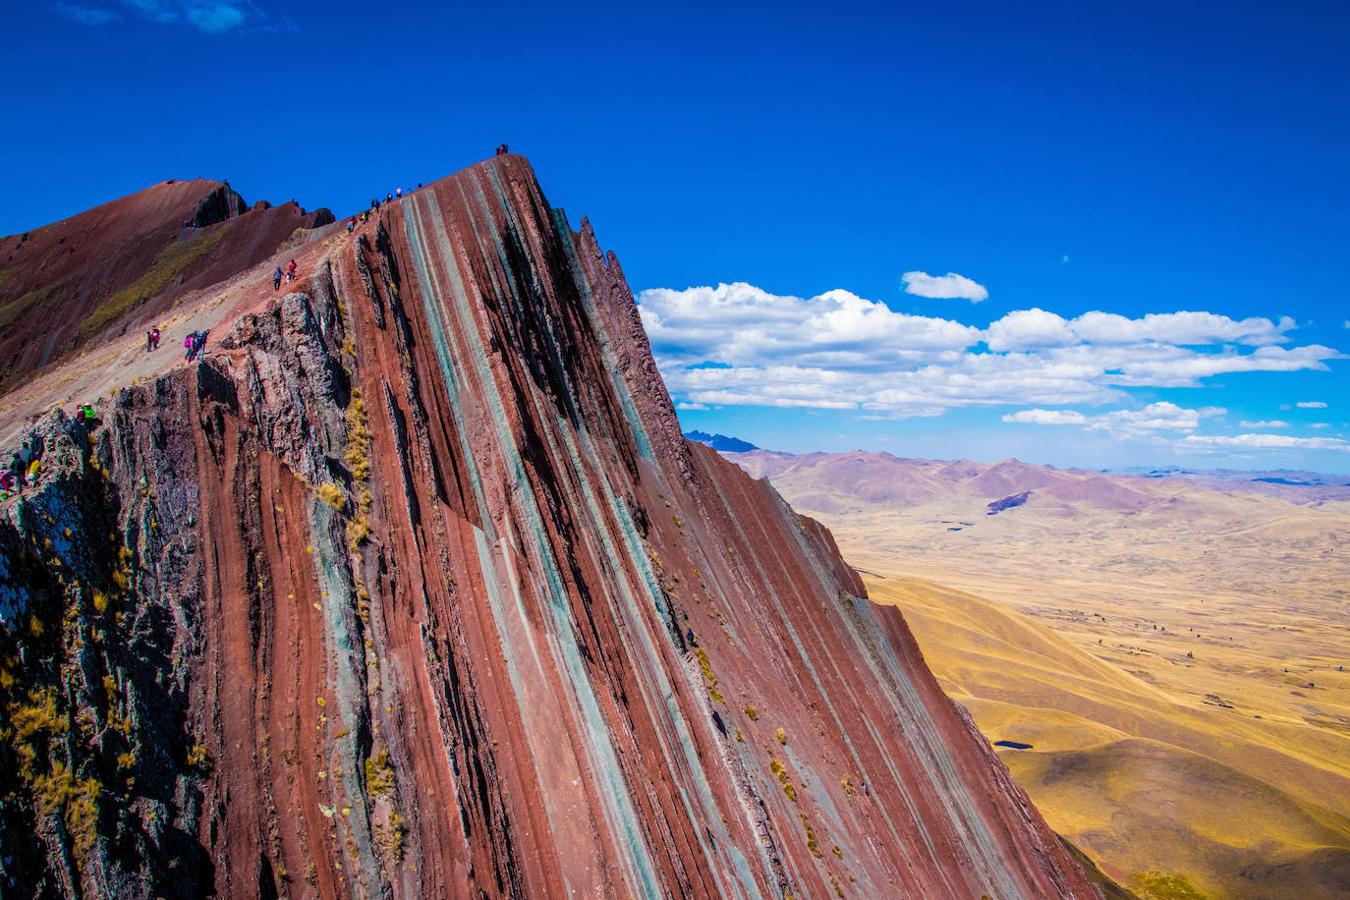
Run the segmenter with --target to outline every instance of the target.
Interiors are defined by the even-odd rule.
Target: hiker
[[[160,340],[160,331],[158,326],[154,326],[147,333],[147,340],[146,351],[149,352],[157,348]]]
[[[184,340],[184,346],[186,351],[185,356],[185,361],[192,361],[195,350],[195,345],[197,334],[195,331],[188,334]]]
[[[417,184],[417,190],[421,190],[423,186],[423,183],[419,181]]]
[[[45,442],[41,434],[36,428],[29,432],[28,443],[32,450],[33,457],[36,459],[41,459],[45,449]]]
[[[27,478],[29,485],[36,485],[39,479],[39,475],[41,467],[41,459],[34,458],[30,463],[27,472]]]
[[[289,263],[286,270],[287,278],[287,283],[291,283],[295,281],[298,266],[296,262],[293,258]]]
[[[275,269],[273,275],[274,292],[279,290],[282,278],[282,267],[278,264]]]
[[[26,468],[18,452],[15,452],[12,456],[8,466],[8,470],[20,492],[25,485],[24,474]]]
[[[396,187],[395,194],[396,199],[402,199],[402,190],[401,186]]]
[[[389,203],[393,201],[393,194],[391,193],[387,193],[385,203]]]
[[[348,234],[353,233],[356,225],[356,220],[353,216],[347,223],[346,230]]]
[[[371,210],[378,210],[380,205],[378,198],[371,199]]]
[[[191,344],[188,353],[188,360],[200,359],[206,342],[207,332],[202,330],[201,332],[193,332],[190,338]]]
[[[79,420],[87,427],[92,427],[96,421],[96,412],[93,406],[87,403],[80,406],[78,412]]]

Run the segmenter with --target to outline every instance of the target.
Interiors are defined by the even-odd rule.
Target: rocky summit
[[[214,187],[183,193],[164,242],[136,251],[144,266],[88,282],[81,297],[110,297],[205,229],[227,227],[174,307],[157,281],[84,334],[88,355],[25,355],[0,404],[5,459],[24,437],[43,439],[39,482],[4,502],[0,528],[0,877],[6,897],[311,896],[1093,897],[1095,890],[964,713],[939,690],[897,609],[873,605],[824,526],[794,513],[772,487],[682,436],[617,259],[546,201],[526,159],[506,154],[382,206],[353,230],[287,212],[285,243],[272,234],[278,214],[246,213]],[[163,357],[142,350],[141,327],[168,316],[211,326],[203,354],[186,364],[167,325]],[[6,326],[6,346],[30,347],[47,300],[31,298],[67,275],[56,256],[44,281],[25,270],[25,309]],[[137,233],[130,215],[94,232],[110,253]],[[88,422],[71,416],[80,391],[114,383]],[[295,257],[299,278],[274,290],[271,272]]]

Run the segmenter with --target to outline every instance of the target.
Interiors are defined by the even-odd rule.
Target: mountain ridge
[[[528,161],[510,154],[476,165],[385,206],[353,235],[320,233],[296,246],[300,282],[274,295],[265,263],[193,296],[183,322],[213,317],[212,341],[194,364],[160,362],[98,404],[97,430],[44,413],[48,476],[0,519],[3,703],[23,725],[0,744],[0,790],[15,798],[0,815],[8,878],[23,878],[42,894],[280,894],[304,888],[330,895],[730,895],[1094,896],[1096,892],[960,709],[941,693],[897,611],[872,605],[826,529],[713,451],[682,438],[617,258],[546,202]],[[91,391],[153,357],[127,335],[24,384],[10,422],[73,391]]]

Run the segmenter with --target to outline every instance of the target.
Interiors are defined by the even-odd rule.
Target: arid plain
[[[757,476],[768,476],[794,507],[827,523],[876,601],[900,606],[945,690],[968,708],[991,742],[1012,742],[998,751],[1051,824],[1121,884],[1144,897],[1332,897],[1350,889],[1350,671],[1347,599],[1350,595],[1350,489],[1334,485],[1290,485],[1238,477],[1126,476],[1057,470],[1012,461],[993,465],[901,459],[881,453],[786,455],[758,451],[728,455]]]

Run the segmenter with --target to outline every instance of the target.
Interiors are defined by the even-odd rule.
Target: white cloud
[[[988,293],[986,288],[966,276],[950,272],[944,276],[934,276],[922,271],[910,271],[902,274],[901,279],[907,293],[928,298],[943,299],[965,299],[977,303],[987,299]]]
[[[227,31],[243,24],[246,18],[246,13],[240,6],[227,3],[192,3],[185,9],[185,16],[188,22],[205,32],[216,33]]]
[[[1306,370],[1327,371],[1326,360],[1343,358],[1339,352],[1321,345],[1286,348],[1270,346],[1260,347],[1249,353],[1243,353],[1229,347],[1217,352],[1199,352],[1187,348],[1163,344],[1147,344],[1116,348],[1085,345],[1064,350],[1078,352],[1104,360],[1116,360],[1119,364],[1108,367],[1120,370],[1109,377],[1110,383],[1125,386],[1182,387],[1198,386],[1201,379],[1216,375],[1243,372],[1288,372]]]
[[[1338,438],[1298,437],[1287,435],[1252,433],[1233,435],[1189,435],[1180,442],[1180,446],[1200,449],[1215,448],[1242,448],[1264,450],[1304,449],[1350,452],[1350,442]]]
[[[702,403],[692,402],[684,402],[682,401],[675,404],[677,410],[682,410],[693,411],[706,410],[710,407]]]
[[[1021,350],[1065,345],[1074,343],[1075,339],[1067,321],[1059,315],[1036,308],[1009,313],[989,326],[986,339],[991,350],[998,351]]]
[[[1324,429],[1330,427],[1329,423],[1321,422],[1311,423],[1308,427],[1315,429]]]
[[[915,316],[894,312],[883,303],[865,299],[844,290],[833,290],[809,299],[771,294],[749,284],[737,283],[675,291],[666,289],[643,290],[639,298],[641,319],[658,356],[680,363],[710,361],[733,365],[766,365],[781,362],[838,369],[883,369],[939,360],[943,354],[960,352],[979,343],[980,330],[948,319]]]
[[[1138,343],[1150,341],[1181,345],[1202,345],[1228,342],[1259,346],[1288,341],[1284,333],[1297,327],[1295,320],[1284,315],[1277,323],[1261,316],[1238,320],[1207,312],[1186,311],[1160,314],[1148,314],[1136,320],[1114,314],[1092,311],[1074,320],[1074,331],[1080,340],[1098,343]]]
[[[940,415],[945,409],[984,405],[1026,407],[1097,406],[1128,401],[1128,387],[1199,387],[1207,377],[1228,373],[1321,370],[1342,354],[1323,345],[1275,346],[1293,324],[1289,318],[1235,320],[1209,313],[1158,314],[1132,319],[1099,312],[1068,319],[1043,309],[1015,310],[983,328],[951,319],[898,313],[882,303],[839,289],[808,298],[773,294],[745,282],[676,290],[652,288],[638,295],[640,314],[668,388],[678,403],[853,409],[880,418]],[[1193,429],[1206,412],[1168,405],[1122,410],[1081,423],[1121,434]]]
[[[1072,410],[1050,410],[1038,408],[1033,408],[1018,411],[1001,417],[1003,422],[1045,425],[1084,425],[1089,421],[1082,413]]]
[[[207,33],[222,33],[239,27],[249,20],[260,18],[260,13],[248,2],[213,2],[209,0],[117,0],[117,4],[107,3],[95,6],[63,2],[56,3],[55,9],[62,15],[88,25],[102,25],[121,17],[115,6],[121,6],[137,17],[156,24],[185,24]]]
[[[1002,416],[1003,422],[1045,425],[1081,425],[1092,431],[1105,431],[1121,437],[1138,437],[1158,432],[1175,431],[1193,432],[1198,428],[1202,419],[1224,415],[1227,411],[1219,407],[1186,408],[1165,401],[1152,403],[1137,409],[1121,409],[1094,416],[1088,416],[1073,410],[1026,409]]]
[[[1141,408],[1116,410],[1094,418],[1088,426],[1090,430],[1100,430],[1126,435],[1158,431],[1193,431],[1199,426],[1201,419],[1225,414],[1226,410],[1215,407],[1205,407],[1198,409],[1184,408],[1166,401],[1149,404]]]
[[[1320,401],[1301,401],[1294,404],[1301,409],[1323,409],[1327,408],[1327,403]]]
[[[120,17],[115,11],[109,9],[62,2],[57,2],[54,8],[60,14],[68,18],[83,24],[94,26],[106,24]]]
[[[1254,421],[1242,420],[1239,424],[1240,427],[1246,429],[1282,429],[1291,427],[1289,422],[1281,420],[1258,420]]]
[[[1286,315],[1277,322],[1257,317],[1238,320],[1207,312],[1183,312],[1147,315],[1134,320],[1111,312],[1091,311],[1069,321],[1054,313],[1035,308],[1010,313],[988,327],[989,348],[996,350],[1009,350],[1091,343],[1101,345],[1132,345],[1154,343],[1166,345],[1185,346],[1233,343],[1259,347],[1287,341],[1286,332],[1296,327],[1295,321]]]

